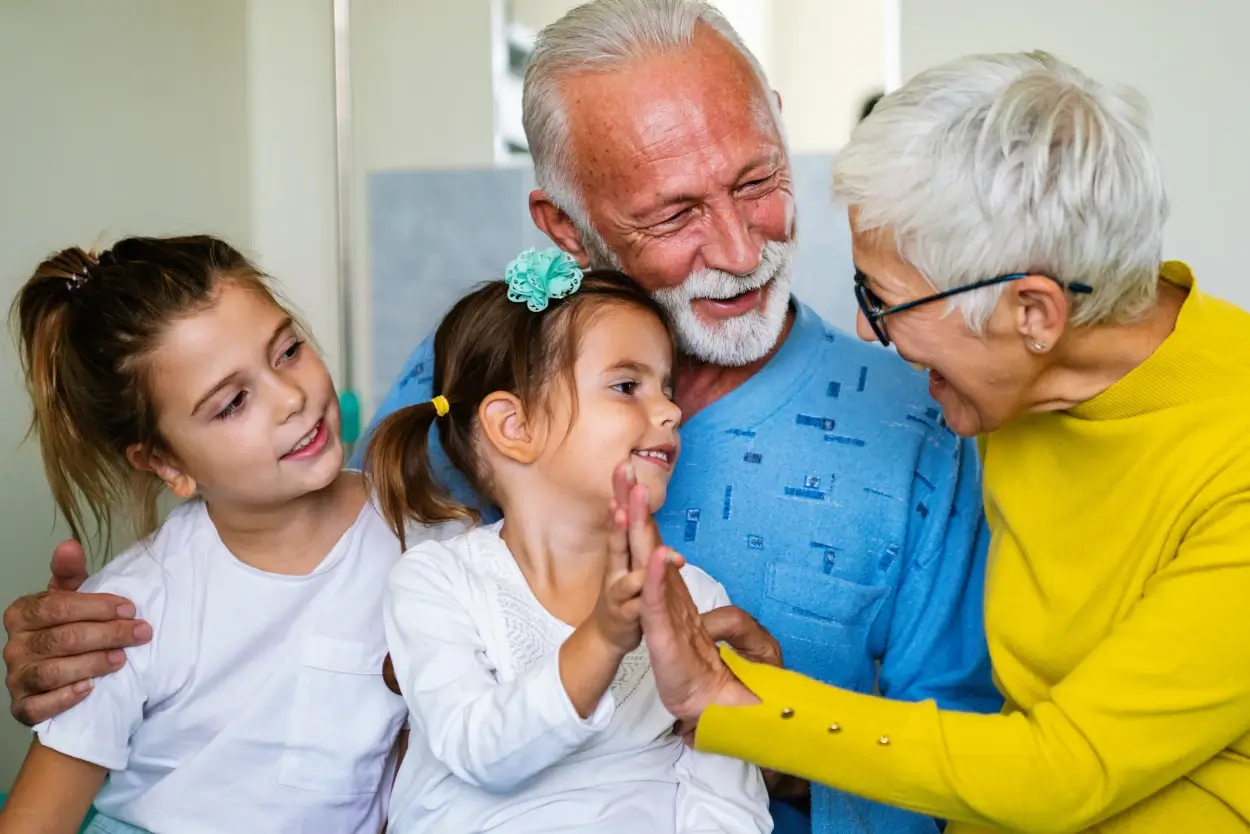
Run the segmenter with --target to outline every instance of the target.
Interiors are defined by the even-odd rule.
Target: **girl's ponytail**
[[[161,480],[152,473],[138,470],[126,459],[130,449],[165,450],[158,429],[150,363],[172,321],[212,306],[221,282],[232,281],[273,299],[260,272],[243,255],[223,241],[207,236],[123,239],[98,256],[73,246],[44,260],[17,294],[11,313],[25,379],[33,406],[32,434],[37,435],[47,478],[56,503],[78,541],[92,531],[103,548],[111,544],[113,513],[120,508],[132,509],[133,532],[141,538],[156,528]]]
[[[374,431],[366,449],[364,469],[379,508],[385,520],[399,538],[402,547],[407,548],[405,528],[409,518],[428,525],[459,519],[476,520],[475,513],[452,498],[446,488],[434,478],[430,452],[430,438],[439,415],[435,403],[428,402],[402,408],[385,418]]]
[[[74,538],[82,542],[88,514],[93,519],[97,531],[106,541],[111,531],[111,509],[118,495],[117,483],[130,477],[124,454],[106,449],[90,420],[92,388],[85,364],[91,359],[80,355],[70,338],[74,305],[93,275],[97,258],[74,246],[43,261],[13,303],[12,313],[26,385],[33,403],[33,418],[29,433],[37,434],[46,475],[56,504],[68,522]]]

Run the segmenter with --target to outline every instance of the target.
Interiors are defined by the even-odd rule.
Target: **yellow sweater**
[[[696,733],[698,749],[739,757],[864,796],[953,821],[949,834],[991,829],[1197,834],[1250,831],[1250,314],[1196,290],[1188,267],[1171,261],[1163,269],[1164,280],[1191,288],[1174,331],[1147,361],[1096,398],[1069,411],[1019,418],[984,440],[984,496],[992,537],[986,586],[986,628],[996,679],[1008,705],[1000,716],[940,711],[933,703],[898,703],[829,687],[786,671],[751,664],[726,651],[726,660],[763,704],[744,708],[709,708]]]

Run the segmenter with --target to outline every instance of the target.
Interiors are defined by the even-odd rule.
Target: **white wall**
[[[885,89],[885,3],[881,0],[784,0],[773,5],[772,38],[772,66],[765,65],[775,89],[780,93],[789,142],[794,153],[832,153],[846,143],[867,97]]]
[[[288,299],[298,308],[315,335],[337,380],[341,381],[342,329],[339,317],[337,201],[332,3],[328,0],[246,0],[247,104],[251,249],[263,269],[278,280]]]
[[[871,94],[881,91],[885,86],[886,0],[713,0],[760,61],[775,89],[781,92],[789,142],[796,153],[831,153],[843,145],[857,121],[862,104]],[[577,4],[579,0],[511,0],[507,5],[509,17],[537,31]]]
[[[1250,155],[1244,150],[1250,134],[1250,108],[1245,107],[1245,79],[1250,77],[1250,52],[1246,48],[1246,35],[1250,30],[1250,3],[1221,0],[1051,0],[1045,4],[1005,3],[1000,0],[900,0],[902,69],[904,78],[936,63],[973,52],[1046,49],[1101,81],[1130,84],[1146,95],[1154,107],[1157,142],[1172,203],[1172,219],[1167,230],[1165,255],[1189,261],[1204,288],[1250,309],[1250,281],[1246,280],[1245,236],[1250,224]]]
[[[576,6],[580,4],[580,0],[506,0],[505,7],[507,20],[519,23],[536,32],[559,18]]]
[[[352,190],[350,194],[352,281],[355,292],[355,378],[362,403],[373,403],[370,345],[369,223],[367,197],[369,173],[395,169],[481,168],[494,166],[494,110],[491,55],[492,0],[356,0],[351,7],[351,97],[353,137]]]
[[[109,0],[43,0],[37,3],[0,3],[0,110],[4,124],[0,138],[0,293],[5,308],[43,255],[71,244],[88,245],[131,233],[216,232],[250,248],[249,153],[244,0]],[[0,414],[0,529],[3,533],[3,556],[0,560],[0,604],[46,585],[50,552],[66,531],[56,524],[35,446],[18,446],[30,417],[11,338],[0,343],[0,398],[8,405]],[[5,715],[0,718],[0,791],[11,783],[30,734]]]

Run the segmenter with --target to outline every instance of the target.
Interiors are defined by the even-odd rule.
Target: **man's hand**
[[[80,594],[75,591],[87,577],[85,554],[78,542],[66,541],[57,547],[52,560],[52,577],[48,591],[19,598],[4,611],[3,622],[8,638],[3,653],[12,714],[23,724],[32,725],[60,714],[84,699],[91,689],[91,679],[120,669],[125,660],[122,649],[150,641],[153,629],[146,622],[135,620],[135,606],[127,600],[110,594]]]
[[[727,643],[741,656],[753,662],[782,667],[783,663],[781,647],[776,639],[753,618],[739,607],[728,605],[705,612],[701,617],[704,627],[714,641]]]

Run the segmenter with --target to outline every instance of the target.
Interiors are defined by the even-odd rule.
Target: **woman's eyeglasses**
[[[859,307],[872,329],[876,337],[883,346],[889,346],[890,342],[883,318],[887,316],[970,291],[1024,278],[1033,273],[1015,273],[1002,275],[945,291],[893,306],[888,306],[867,286],[867,276],[856,267],[854,279],[855,294]],[[1069,292],[1080,294],[1089,294],[1093,292],[1093,288],[1086,284],[1075,282],[1065,282],[1050,276],[1045,276]]]

